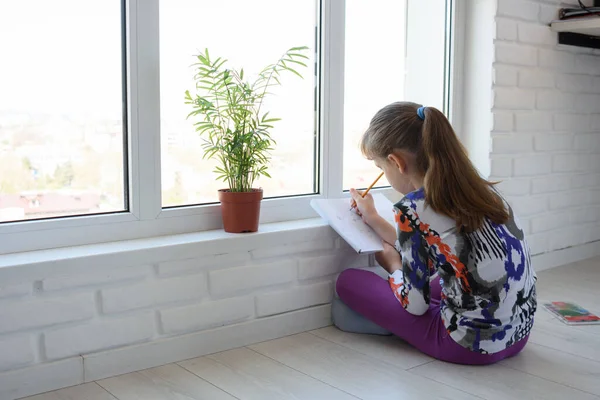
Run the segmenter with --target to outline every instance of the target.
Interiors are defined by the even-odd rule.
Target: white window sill
[[[337,237],[334,231],[319,218],[306,219],[266,224],[262,224],[257,233],[235,234],[226,233],[222,230],[216,230],[105,243],[0,255],[0,280],[2,286],[43,279],[50,276],[77,274],[93,271],[144,264],[153,264],[157,262],[198,257],[208,254],[222,254],[243,251],[249,251],[266,246],[284,246],[289,244]]]

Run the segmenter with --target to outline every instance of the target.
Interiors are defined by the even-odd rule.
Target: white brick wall
[[[491,162],[491,176],[495,178],[506,178],[512,176],[513,166],[513,159],[506,157],[493,157],[492,155]]]
[[[513,20],[504,18],[498,18],[496,22],[497,26],[497,39],[512,41],[517,39],[517,22]],[[516,72],[515,74],[515,80],[516,78]]]
[[[494,149],[497,149],[499,153],[521,153],[527,151],[533,150],[533,135],[522,134],[517,136],[513,135],[495,135],[492,137],[493,145]]]
[[[600,52],[557,44],[557,35],[550,31],[548,23],[557,16],[560,1],[536,0],[499,0],[496,19],[495,58],[493,69],[493,116],[491,159],[491,178],[504,181],[499,187],[511,201],[531,232],[527,237],[534,255],[593,241],[600,240],[599,206],[600,172],[600,73]]]
[[[204,274],[197,274],[188,276],[151,280],[137,284],[108,289],[101,291],[102,303],[102,311],[106,313],[112,313],[153,306],[171,302],[198,299],[205,295],[206,291],[206,278]]]
[[[590,123],[591,119],[589,114],[580,114],[570,113],[568,114],[554,114],[554,129],[560,131],[571,131],[573,130],[577,132],[580,131],[585,132],[590,131]]]
[[[494,112],[493,115],[493,128],[492,126],[494,132],[508,132],[513,130],[514,123],[513,122],[513,114],[509,112]]]
[[[537,51],[535,47],[529,47],[521,46],[510,43],[498,43],[495,48],[496,62],[509,65],[526,66],[535,66],[537,63]]]
[[[162,322],[165,333],[175,333],[206,329],[241,321],[252,317],[254,313],[254,299],[250,296],[246,296],[214,301],[187,306],[164,310],[160,312]]]
[[[552,129],[553,121],[553,117],[551,113],[539,112],[525,112],[515,114],[516,128],[517,132],[536,131],[546,131]],[[525,150],[530,150],[532,146],[528,146]],[[521,139],[523,135],[519,135],[519,139]]]
[[[108,269],[104,272],[100,272],[58,277],[53,277],[45,279],[42,282],[44,290],[49,291],[56,290],[60,290],[85,286],[96,285],[104,283],[115,282],[125,280],[131,280],[142,277],[149,272],[150,266],[137,266],[126,268]]]
[[[339,254],[328,255],[315,257],[307,257],[300,260],[299,265],[298,276],[300,280],[304,280],[318,278],[334,274],[340,271],[341,266],[340,261],[341,258]]]
[[[92,318],[95,313],[94,297],[92,293],[81,293],[79,294],[64,295],[59,297],[49,296],[41,296],[25,300],[17,299],[0,302],[0,333],[9,332],[52,325],[57,324],[83,320]]]
[[[540,7],[538,3],[520,0],[498,0],[498,16],[505,16],[517,19],[529,20],[533,21],[537,21]]]
[[[532,183],[530,179],[513,179],[509,180],[506,180],[499,183],[498,187],[505,195],[510,196],[521,196],[530,193]]]
[[[562,91],[576,93],[584,93],[588,92],[593,89],[593,77],[590,75],[568,74],[560,74],[556,76],[556,87]]]
[[[266,264],[261,264],[222,270],[211,271],[209,275],[210,287],[210,293],[215,296],[222,296],[227,295],[231,296],[240,294],[267,286],[286,284],[291,282],[297,277],[297,261],[286,259],[282,257],[282,261],[273,262]]]
[[[146,312],[123,318],[109,319],[107,318],[85,324],[48,331],[44,336],[46,358],[50,360],[64,358],[71,356],[90,353],[96,351],[142,341],[152,338],[155,334],[154,313]]]
[[[324,239],[326,240],[313,241],[290,244],[268,248],[261,248],[251,251],[251,255],[256,258],[264,258],[275,257],[300,253],[315,252],[322,250],[327,250],[333,248],[334,244],[333,239]]]
[[[269,332],[273,331],[272,318],[295,312],[314,310],[317,316],[323,313],[321,305],[331,303],[334,276],[346,267],[368,266],[369,259],[348,248],[330,228],[320,227],[315,232],[320,241],[309,241],[305,231],[299,231],[297,240],[290,240],[273,247],[266,240],[263,247],[223,254],[205,254],[194,258],[148,261],[146,256],[143,265],[103,269],[101,262],[88,273],[79,272],[54,276],[51,269],[41,271],[42,276],[29,282],[6,284],[0,287],[0,382],[10,380],[6,374],[25,373],[25,368],[48,368],[66,360],[95,356],[120,349],[124,351],[157,345],[173,339],[189,340],[189,336],[228,326],[234,326],[264,319]]]
[[[575,72],[575,58],[573,54],[567,51],[567,48],[563,51],[553,50],[555,49],[538,48],[539,60],[539,66],[555,72]]]
[[[221,268],[231,266],[238,266],[243,265],[250,260],[250,256],[249,252],[242,252],[238,253],[234,252],[232,253],[220,254],[203,257],[188,259],[171,261],[159,263],[158,268],[159,275],[174,275],[198,272],[215,268]]]
[[[8,370],[24,366],[32,363],[35,358],[33,348],[33,341],[30,334],[22,334],[24,335],[13,336],[2,339],[0,337],[0,371]]]
[[[30,294],[32,290],[32,283],[25,283],[23,284],[12,285],[4,286],[0,286],[0,298],[4,298],[20,296],[24,296]]]
[[[509,110],[513,109],[528,110],[533,109],[535,104],[535,92],[528,90],[516,88],[497,87],[494,93],[494,99],[493,106],[496,108]]]
[[[550,155],[540,154],[534,154],[522,155],[520,154],[515,156],[514,161],[514,171],[513,169],[514,176],[532,176],[545,174],[552,172],[552,158]]]
[[[571,150],[573,141],[573,136],[569,134],[538,133],[534,139],[534,149],[541,152],[548,151],[567,151]]]
[[[555,35],[546,26],[538,24],[537,21],[533,23],[518,23],[518,41],[521,43],[526,43],[536,45],[554,45],[556,41]],[[549,81],[553,81],[552,77]]]
[[[533,178],[531,181],[532,184],[531,191],[534,194],[557,192],[562,192],[570,189],[571,185],[572,176],[570,174],[564,175],[553,174],[545,177],[537,178]],[[520,195],[528,195],[528,192],[524,192]]]
[[[600,174],[596,173],[596,174],[585,173],[587,174],[579,174],[572,177],[571,184],[571,188],[593,188],[600,187]]]
[[[333,291],[333,286],[331,281],[308,285],[304,285],[274,292],[261,294],[256,297],[256,305],[257,315],[261,317],[282,313],[331,302]]]

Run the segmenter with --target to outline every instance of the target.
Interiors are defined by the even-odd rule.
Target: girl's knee
[[[348,269],[341,272],[336,281],[336,294],[341,298],[345,297],[346,294],[350,291],[353,284],[356,280],[356,274],[361,272],[357,269]]]

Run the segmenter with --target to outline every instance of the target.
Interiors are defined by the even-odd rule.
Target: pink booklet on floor
[[[544,307],[553,314],[560,320],[566,324],[571,325],[581,325],[600,324],[600,317],[573,303],[565,302],[553,302],[544,304]]]

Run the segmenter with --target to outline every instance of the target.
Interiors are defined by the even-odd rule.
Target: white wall
[[[495,58],[493,68],[493,119],[491,157],[491,179],[504,180],[500,186],[511,202],[524,223],[533,255],[600,240],[600,51],[569,46],[557,45],[557,34],[551,32],[548,23],[556,18],[559,1],[497,0]]]
[[[195,240],[209,233],[181,235],[172,239],[174,245],[162,247],[146,240],[73,248],[71,259],[54,258],[51,251],[44,261],[39,254],[25,254],[18,266],[0,266],[0,400],[11,399],[215,352],[330,325],[330,304],[333,292],[333,278],[343,267],[368,266],[369,257],[356,254],[328,227],[318,222],[311,227],[267,232],[251,235],[228,236],[221,232],[218,240]]]

